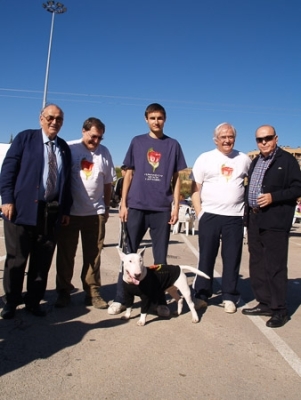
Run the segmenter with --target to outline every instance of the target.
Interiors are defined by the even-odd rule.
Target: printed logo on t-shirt
[[[157,152],[152,148],[150,148],[147,152],[147,159],[149,163],[152,167],[153,168],[153,172],[155,172],[156,168],[158,168],[160,159],[161,159],[161,153]]]
[[[89,161],[84,158],[81,161],[81,171],[85,176],[86,179],[90,179],[88,178],[92,175],[92,171],[93,169],[94,163]]]
[[[227,181],[232,177],[233,169],[232,167],[227,166],[224,164],[222,164],[221,169],[221,174],[225,177]]]
[[[158,265],[154,265],[147,267],[150,269],[158,271],[162,268],[162,264],[156,264]]]

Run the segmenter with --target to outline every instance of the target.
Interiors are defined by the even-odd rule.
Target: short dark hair
[[[153,103],[149,105],[148,105],[145,111],[145,117],[148,118],[148,114],[154,112],[162,112],[164,115],[165,120],[166,118],[166,112],[163,106],[157,103]]]
[[[122,165],[121,168],[121,170],[126,171],[127,170],[127,166],[126,165]]]
[[[90,117],[84,121],[82,129],[86,131],[88,131],[93,127],[97,128],[99,130],[103,131],[104,134],[105,130],[105,124],[99,119],[94,117]]]

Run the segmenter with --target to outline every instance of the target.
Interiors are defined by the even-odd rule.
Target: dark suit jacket
[[[274,158],[264,175],[262,185],[262,193],[271,193],[273,201],[270,205],[259,209],[257,221],[259,228],[264,230],[281,231],[289,232],[291,228],[293,218],[296,205],[297,198],[301,196],[301,175],[300,168],[296,159],[288,152],[280,148],[278,148]],[[248,180],[250,182],[252,174],[259,157],[258,155],[252,162],[250,167]],[[245,220],[248,220],[249,211],[248,200],[248,186],[246,193],[246,207]]]
[[[12,222],[22,225],[31,225],[35,226],[37,223],[37,217],[39,193],[41,178],[43,172],[44,156],[42,133],[41,129],[36,130],[26,130],[19,133],[13,141],[4,159],[1,171],[0,181],[2,204],[7,204],[11,203],[15,204],[15,214]],[[62,159],[62,171],[60,180],[59,195],[59,217],[62,215],[69,215],[72,202],[70,187],[71,159],[71,155],[69,147],[63,139],[57,137],[57,142],[61,151]]]

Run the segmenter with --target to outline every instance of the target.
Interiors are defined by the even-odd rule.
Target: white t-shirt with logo
[[[77,216],[86,216],[106,213],[105,212],[104,193],[104,184],[112,183],[116,175],[110,152],[106,147],[100,144],[94,152],[87,149],[81,139],[69,142],[68,143],[71,151],[72,159],[71,186],[71,190],[73,198],[73,204],[71,208],[70,214]]]
[[[215,214],[230,216],[242,216],[244,205],[244,180],[247,175],[251,161],[247,155],[234,149],[230,154],[226,155],[221,152],[217,149],[201,154],[197,159],[193,167],[192,174],[193,180],[202,185],[200,196],[202,205],[202,211]]]

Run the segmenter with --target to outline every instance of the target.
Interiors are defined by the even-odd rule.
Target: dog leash
[[[127,254],[131,253],[128,242],[128,237],[127,226],[126,222],[121,222],[121,230],[120,235],[119,246],[125,254]],[[121,261],[120,266],[120,272],[124,271],[123,270],[123,264]]]

